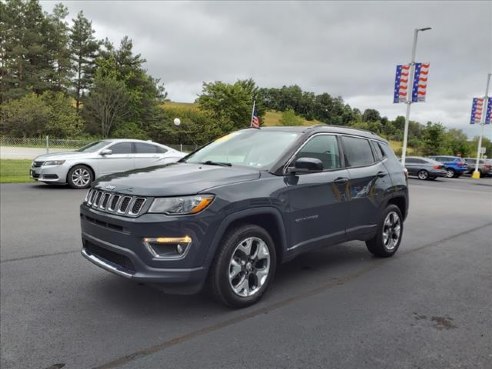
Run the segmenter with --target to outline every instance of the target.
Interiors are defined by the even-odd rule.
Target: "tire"
[[[390,257],[394,255],[398,249],[400,245],[403,233],[403,218],[400,209],[395,205],[390,204],[386,207],[379,222],[376,236],[366,242],[366,245],[369,251],[373,254],[380,257]]]
[[[228,232],[222,242],[212,265],[209,278],[210,287],[213,295],[220,302],[230,307],[243,308],[251,305],[260,300],[273,280],[276,268],[276,254],[273,241],[267,231],[257,225],[243,225]]]
[[[420,180],[425,180],[429,179],[429,173],[425,170],[420,170],[417,174],[417,175]]]
[[[448,178],[452,178],[456,176],[456,173],[454,169],[450,168],[446,168],[446,177]]]
[[[84,165],[76,165],[70,169],[67,176],[67,181],[70,187],[77,189],[81,189],[88,188],[94,180],[94,176],[92,170],[88,167]]]

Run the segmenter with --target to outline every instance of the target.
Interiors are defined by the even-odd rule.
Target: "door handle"
[[[377,177],[380,178],[385,177],[387,174],[387,172],[380,171],[377,173]]]
[[[334,180],[334,183],[341,184],[347,183],[349,180],[348,178],[344,177],[339,177]]]

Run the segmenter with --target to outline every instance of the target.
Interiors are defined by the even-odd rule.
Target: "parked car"
[[[102,177],[93,184],[80,208],[83,246],[82,255],[101,268],[132,280],[155,285],[166,291],[185,293],[198,292],[207,281],[213,294],[221,302],[234,307],[248,306],[258,301],[272,282],[277,265],[307,251],[351,240],[364,240],[370,252],[379,257],[391,257],[399,248],[408,207],[408,187],[404,169],[385,140],[368,132],[340,127],[318,126],[314,127],[270,127],[240,130],[217,140],[173,164]]]
[[[480,176],[480,177],[491,176],[492,176],[492,163],[490,163],[483,159],[480,159],[479,162],[478,169]],[[467,165],[467,169],[466,173],[472,174],[475,170],[476,162],[476,158],[466,158],[464,159]]]
[[[439,177],[447,177],[447,172],[444,168],[443,164],[435,160],[428,158],[413,156],[409,156],[411,157],[406,157],[405,163],[405,167],[408,171],[408,175],[415,176],[422,180],[433,180]]]
[[[439,162],[443,163],[444,167],[447,172],[447,178],[455,178],[459,177],[467,171],[467,166],[465,161],[461,157],[451,156],[445,156],[442,155],[438,156],[429,156],[429,158],[433,159]]]
[[[30,169],[30,177],[37,181],[53,184],[68,184],[73,188],[88,188],[96,178],[104,175],[157,165],[174,162],[185,156],[186,154],[166,146],[149,141],[122,139],[108,139],[94,142],[75,151],[44,154],[35,158]]]

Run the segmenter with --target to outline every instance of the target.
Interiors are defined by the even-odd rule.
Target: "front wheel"
[[[380,222],[379,222],[376,236],[366,242],[366,245],[369,251],[373,254],[380,257],[390,257],[394,255],[398,249],[400,245],[403,233],[403,218],[400,209],[395,205],[388,205],[382,215]]]
[[[231,307],[242,308],[253,304],[260,300],[274,277],[276,266],[276,254],[274,244],[267,231],[257,225],[244,225],[230,231],[225,238],[211,268],[210,281],[210,286],[215,298],[226,305]]]
[[[70,187],[77,189],[81,189],[88,188],[94,179],[94,176],[90,168],[84,165],[77,165],[69,170],[67,177],[67,181]]]

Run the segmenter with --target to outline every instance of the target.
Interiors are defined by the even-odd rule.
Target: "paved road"
[[[84,260],[79,254],[80,242],[77,208],[86,192],[35,184],[1,185],[1,363],[2,368],[145,368],[405,368],[460,368],[489,369],[492,359],[492,179],[476,180],[461,178],[426,182],[410,179],[411,207],[401,248],[395,258],[383,260],[370,256],[361,242],[352,242],[304,255],[281,267],[273,287],[260,303],[247,309],[233,311],[216,304],[204,294],[193,296],[170,296],[127,281],[103,271]]]
[[[27,159],[31,160],[40,155],[46,154],[47,152],[46,148],[36,148],[18,147],[0,146],[0,159]],[[50,153],[54,152],[73,151],[73,149],[62,149],[53,148],[49,149]]]

